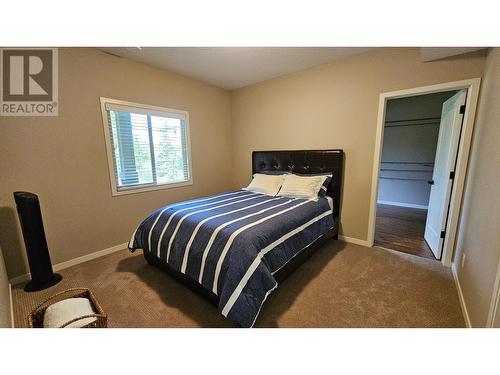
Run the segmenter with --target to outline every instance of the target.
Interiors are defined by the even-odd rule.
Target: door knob
[[[434,185],[434,180],[429,180],[426,182],[430,185]]]

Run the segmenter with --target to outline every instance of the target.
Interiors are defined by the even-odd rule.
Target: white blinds
[[[132,188],[185,182],[190,180],[190,174],[188,156],[188,139],[185,115],[152,110],[145,108],[124,106],[106,103],[106,108],[114,167],[116,187],[118,191]]]

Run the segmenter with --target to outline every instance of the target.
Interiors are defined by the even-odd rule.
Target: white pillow
[[[269,195],[274,196],[277,194],[280,189],[284,179],[284,175],[272,175],[255,173],[251,182],[244,190],[252,191]]]
[[[293,174],[289,174],[284,176],[284,181],[278,195],[281,196],[318,200],[318,193],[327,177],[328,176],[300,176]]]
[[[89,299],[81,297],[75,298],[68,298],[49,306],[45,311],[43,324],[44,328],[58,328],[69,321],[78,317],[93,314],[94,312],[90,303]],[[95,321],[96,317],[90,317],[79,320],[68,325],[67,328],[79,328]]]

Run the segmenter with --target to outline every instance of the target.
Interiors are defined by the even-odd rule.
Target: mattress
[[[277,285],[273,275],[297,254],[333,227],[332,205],[326,198],[320,198],[316,201],[296,198],[278,197],[242,190],[238,190],[165,206],[154,211],[138,226],[129,243],[130,251],[140,248],[165,261],[174,269],[186,275],[219,297],[219,310],[226,317],[243,327],[253,326],[263,303]]]

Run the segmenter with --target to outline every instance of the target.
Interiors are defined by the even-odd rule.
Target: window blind
[[[111,104],[106,103],[105,108],[107,116],[113,161],[115,183],[118,191],[151,186],[173,184],[191,181],[188,155],[188,140],[186,120],[186,116],[178,113],[172,113],[131,106]]]

